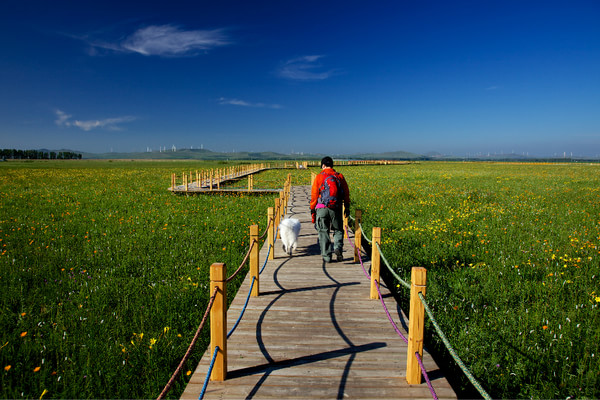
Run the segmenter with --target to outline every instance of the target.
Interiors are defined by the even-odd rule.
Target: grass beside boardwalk
[[[258,224],[262,233],[266,226],[267,207],[273,205],[274,195],[181,196],[168,193],[171,173],[232,165],[223,163],[114,161],[43,161],[39,162],[7,162],[0,165],[0,398],[153,398],[159,394],[184,354],[201,319],[208,301],[209,265],[214,262],[226,262],[231,274],[242,260],[248,246],[248,226]],[[185,373],[196,365],[208,341],[205,333],[170,396],[178,397],[187,379]],[[232,282],[230,294],[234,295],[246,272]],[[286,174],[282,173],[277,188],[282,186]]]
[[[0,163],[0,398],[57,398],[152,398],[158,395],[184,353],[200,321],[208,299],[208,268],[212,262],[226,262],[231,270],[239,265],[248,245],[248,226],[257,222],[264,231],[267,207],[272,206],[274,196],[178,196],[167,192],[171,174],[232,165],[227,163],[110,161],[43,161]],[[392,266],[408,281],[412,265],[428,267],[427,299],[447,336],[485,389],[495,398],[600,398],[600,372],[600,309],[600,165],[563,164],[420,163],[407,165],[339,168],[350,184],[353,208],[361,208],[368,235],[372,226],[383,227],[382,250]],[[309,184],[309,171],[280,170],[263,172],[255,178],[254,187],[279,188],[289,172],[294,184]],[[186,381],[185,372],[193,369],[208,341],[205,334],[171,396],[178,397]]]
[[[428,269],[427,299],[443,329],[460,356],[488,392],[495,398],[600,398],[600,386],[600,165],[557,164],[422,163],[403,166],[339,168],[345,174],[352,191],[353,207],[363,209],[363,224],[369,237],[371,226],[383,227],[382,250],[390,263],[405,280],[410,281],[410,267],[423,266]]]

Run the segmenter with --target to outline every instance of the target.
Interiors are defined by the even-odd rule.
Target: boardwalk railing
[[[424,317],[426,312],[445,343],[449,343],[434,318],[425,300],[427,272],[425,268],[413,267],[410,284],[404,281],[394,273],[381,250],[381,228],[375,226],[372,231],[372,240],[366,237],[361,223],[362,212],[357,209],[354,218],[354,240],[350,242],[354,248],[355,261],[360,262],[365,274],[371,281],[370,298],[380,300],[390,321],[399,335],[408,345],[408,352],[406,370],[406,379],[409,384],[420,384],[422,375],[427,382],[434,399],[438,399],[422,364],[424,336]],[[206,313],[210,313],[210,348],[213,356],[200,398],[202,398],[209,379],[213,381],[224,381],[227,376],[227,339],[232,334],[243,315],[250,297],[260,296],[259,277],[267,262],[275,258],[275,249],[274,244],[277,237],[276,229],[281,219],[286,213],[291,187],[291,174],[289,174],[283,189],[280,193],[280,197],[275,199],[275,207],[268,207],[267,226],[262,236],[258,237],[258,225],[250,226],[250,246],[242,263],[231,277],[227,278],[227,266],[222,263],[212,264],[210,271],[210,284],[211,300]],[[408,338],[403,335],[393,321],[381,295],[380,287],[380,267],[382,259],[392,274],[399,280],[402,285],[411,290]],[[251,285],[246,303],[237,321],[228,333],[227,328],[227,283],[237,275],[249,260]],[[453,349],[449,345],[449,350],[459,365],[485,399],[491,398],[468,371]],[[361,257],[363,236],[371,246],[371,269],[369,274],[363,264]],[[259,258],[258,243],[267,235],[268,251],[263,268],[259,271]],[[171,383],[171,380],[159,398],[163,398]],[[348,237],[348,219],[345,223],[346,237]],[[199,332],[205,321],[203,319]],[[180,371],[179,367],[174,376]]]
[[[207,320],[208,315],[210,319],[210,344],[213,357],[204,389],[209,378],[216,381],[221,381],[225,379],[227,371],[227,338],[233,333],[245,310],[245,307],[232,330],[227,333],[227,283],[235,278],[248,261],[249,265],[250,277],[252,281],[249,296],[255,297],[259,295],[259,276],[262,270],[259,271],[259,242],[268,234],[268,251],[267,260],[274,256],[275,250],[274,245],[277,233],[275,228],[286,213],[290,196],[291,184],[291,175],[289,173],[279,197],[275,199],[275,207],[268,207],[267,227],[260,237],[258,225],[249,226],[250,243],[246,254],[242,262],[235,272],[228,278],[226,274],[227,269],[225,263],[213,263],[210,268],[210,288],[211,296],[203,318],[189,347],[174,373],[159,396],[158,400],[164,399],[166,395],[181,372],[183,366],[188,359]]]
[[[408,340],[400,334],[408,345],[406,378],[409,384],[421,384],[421,375],[425,378],[434,398],[436,397],[422,364],[422,358],[424,338],[424,317],[426,312],[437,333],[453,358],[465,375],[482,396],[485,399],[492,399],[471,373],[454,350],[446,336],[441,329],[426,301],[426,280],[427,270],[422,267],[412,267],[411,272],[411,282],[409,283],[400,278],[389,264],[381,250],[381,227],[373,227],[371,239],[365,236],[362,224],[362,210],[355,210],[354,225],[354,243],[350,242],[354,249],[355,261],[360,261],[362,266],[361,253],[362,237],[371,245],[371,298],[376,299],[382,297],[379,291],[380,271],[380,263],[382,259],[388,270],[401,285],[410,291],[409,334]],[[369,276],[366,270],[365,274]]]
[[[178,184],[177,174],[173,173],[171,176],[171,182],[169,190],[173,192],[187,192],[191,190],[206,190],[211,191],[215,190],[220,190],[222,184],[229,181],[240,179],[244,177],[248,177],[248,191],[254,191],[253,180],[254,174],[265,170],[272,169],[306,168],[305,164],[287,162],[274,164],[270,163],[260,163],[254,164],[233,166],[224,168],[211,169],[191,171],[185,171],[181,173],[181,185]]]

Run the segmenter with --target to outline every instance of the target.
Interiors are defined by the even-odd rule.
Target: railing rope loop
[[[419,297],[428,316],[440,338],[446,347],[457,364],[465,374],[469,380],[482,396],[485,399],[491,400],[491,398],[487,392],[483,388],[479,382],[478,382],[467,368],[456,352],[452,346],[444,333],[439,326],[434,316],[423,295],[419,293]]]
[[[215,288],[210,299],[200,324],[186,352],[180,363],[163,390],[160,394],[157,399],[158,400],[164,399],[167,393],[171,388],[173,384],[179,375],[185,363],[188,359],[192,351],[203,328],[205,323],[214,303],[218,289]]]
[[[232,335],[239,324],[244,314],[248,304],[250,297],[251,297],[252,289],[256,281],[257,280],[253,277],[248,294],[247,298],[238,318],[231,329],[227,334],[227,340]]]
[[[208,383],[210,377],[214,366],[217,354],[219,350],[219,346],[216,346],[214,350],[213,354],[203,385],[201,392],[199,396],[199,400],[203,399]]]
[[[410,289],[411,285],[407,282],[400,278],[399,275],[394,272],[392,268],[389,264],[382,251],[381,250],[380,246],[377,242],[376,245],[379,251],[379,254],[381,258],[384,262],[389,272],[393,275],[395,279],[399,281],[405,288]]]
[[[252,241],[248,250],[242,262],[235,272],[228,278],[226,280],[227,284],[228,283],[235,278],[247,261],[250,256],[252,249],[255,245],[255,241]]]

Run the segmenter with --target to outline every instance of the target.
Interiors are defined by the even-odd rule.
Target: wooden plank
[[[346,241],[344,253],[345,260],[339,263],[323,263],[317,243],[317,234],[310,220],[308,209],[310,186],[293,187],[290,203],[291,216],[300,220],[302,227],[297,250],[293,257],[284,256],[279,241],[275,246],[275,259],[269,260],[264,271],[260,276],[260,296],[251,298],[240,325],[228,340],[227,380],[209,382],[204,399],[225,399],[248,398],[260,399],[305,398],[366,398],[389,399],[393,398],[432,399],[427,384],[409,385],[406,380],[407,345],[397,334],[389,322],[379,299],[370,300],[370,281],[364,274],[360,264],[354,263],[352,246]],[[455,399],[456,395],[430,355],[424,350],[424,363],[439,398]],[[182,395],[182,399],[198,399],[205,379],[212,354],[206,351]],[[395,323],[406,337],[409,321],[399,308],[387,289],[382,285],[382,295]],[[228,310],[228,326],[233,326],[242,309],[250,287],[249,275]],[[263,246],[260,253],[261,267],[267,255],[268,246]]]

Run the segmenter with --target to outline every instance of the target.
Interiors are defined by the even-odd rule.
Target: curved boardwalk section
[[[354,263],[352,249],[346,240],[344,250],[344,261],[325,264],[320,257],[316,231],[310,221],[309,204],[310,186],[293,187],[288,215],[301,220],[302,226],[297,250],[292,257],[286,256],[277,241],[275,259],[269,261],[260,277],[260,297],[251,297],[241,322],[228,341],[228,377],[224,382],[209,381],[204,397],[208,399],[230,399],[243,398],[266,399],[311,398],[369,398],[373,399],[418,398],[431,399],[432,395],[426,383],[408,386],[405,379],[407,346],[391,326],[379,300],[369,300],[370,282],[365,276],[359,264]],[[424,351],[424,364],[439,398],[456,398],[456,395],[429,354]],[[207,350],[182,395],[182,399],[198,399],[209,367],[211,356]],[[250,286],[248,277],[228,310],[228,330],[235,323],[244,305]],[[395,322],[405,334],[409,323],[383,284],[382,293]],[[260,253],[261,266],[267,255],[267,245]]]

